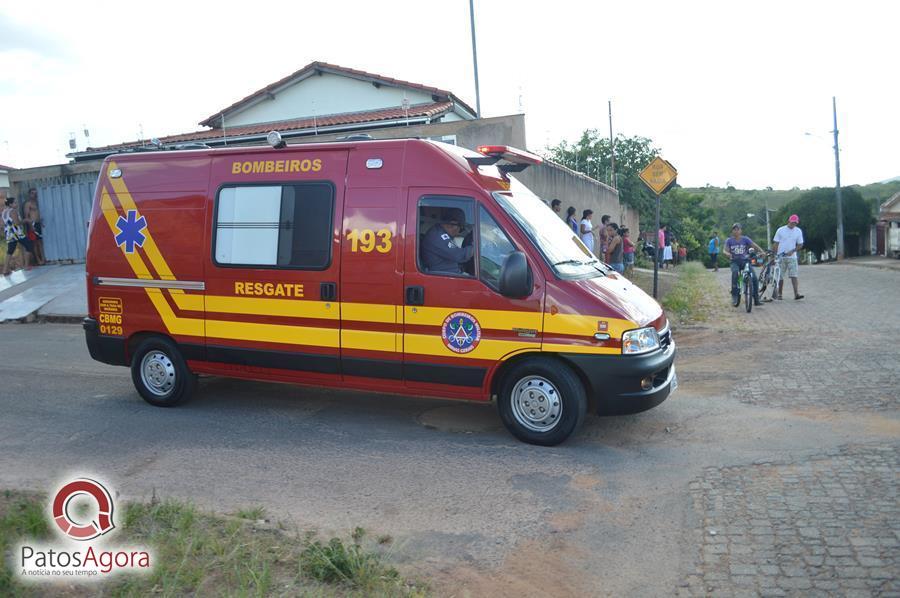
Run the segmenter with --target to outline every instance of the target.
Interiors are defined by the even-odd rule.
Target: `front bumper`
[[[643,355],[629,356],[619,355],[559,354],[578,371],[586,382],[589,395],[597,400],[597,413],[604,415],[617,415],[638,413],[652,408],[663,402],[671,393],[675,375],[674,362],[676,350],[674,341],[670,339],[668,344],[665,348]],[[647,390],[641,389],[641,380],[647,377],[653,377],[653,386]]]
[[[85,318],[83,321],[83,328],[85,332],[86,341],[90,355],[95,360],[112,365],[119,365],[124,366],[128,365],[126,351],[126,342],[124,338],[100,335],[98,321],[92,318]]]

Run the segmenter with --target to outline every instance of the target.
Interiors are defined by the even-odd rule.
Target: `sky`
[[[529,150],[540,151],[565,139],[573,142],[586,127],[609,133],[607,101],[613,102],[613,127],[616,134],[648,136],[679,172],[679,184],[783,189],[834,185],[832,95],[837,97],[842,183],[865,184],[900,176],[900,79],[897,75],[899,3],[887,1],[793,1],[719,2],[646,0],[635,2],[475,0],[482,115],[487,117],[525,112]],[[92,146],[198,130],[198,121],[314,60],[318,60],[447,89],[475,106],[468,0],[233,2],[180,1],[128,2],[95,1],[59,2],[0,0],[0,163],[19,168],[67,162],[69,135],[75,132],[79,150],[88,144],[82,129],[88,129]]]

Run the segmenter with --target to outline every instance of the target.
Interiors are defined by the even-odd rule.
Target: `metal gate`
[[[44,250],[47,261],[84,261],[86,254],[87,230],[90,217],[93,196],[98,173],[84,173],[27,181],[26,185],[37,189],[43,228]]]

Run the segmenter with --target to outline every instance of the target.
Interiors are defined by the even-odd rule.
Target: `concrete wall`
[[[576,215],[580,220],[583,209],[592,209],[594,213],[593,221],[598,225],[603,214],[609,214],[612,221],[628,227],[632,232],[632,239],[636,238],[639,230],[639,219],[636,211],[619,203],[618,191],[605,184],[553,162],[546,161],[542,164],[530,167],[523,172],[512,175],[549,203],[552,199],[559,198],[562,202],[562,214],[570,206],[576,207]]]

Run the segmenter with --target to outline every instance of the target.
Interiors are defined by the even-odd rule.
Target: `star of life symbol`
[[[137,218],[137,210],[128,210],[125,219],[120,215],[115,225],[120,232],[115,236],[116,245],[120,246],[124,246],[124,251],[129,254],[134,253],[136,247],[142,247],[146,238],[142,231],[147,228],[147,223],[144,216]]]
[[[481,331],[479,323],[474,316],[465,312],[454,312],[445,318],[442,328],[442,340],[447,348],[456,353],[468,353],[475,349],[479,343],[481,338]]]

